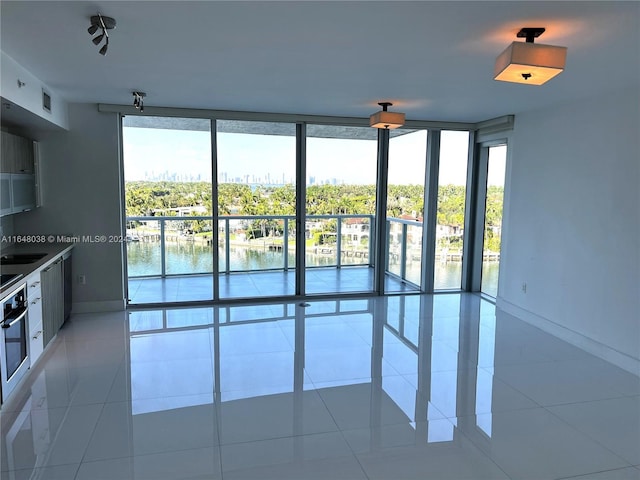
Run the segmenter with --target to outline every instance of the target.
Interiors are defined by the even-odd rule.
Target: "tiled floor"
[[[309,302],[306,308],[294,303],[138,311],[123,313],[74,315],[16,394],[1,410],[1,479],[127,480],[190,479],[560,479],[640,479],[640,379],[500,311],[477,296],[465,294]]]
[[[213,277],[209,275],[187,275],[161,278],[133,278],[128,281],[130,304],[137,304],[212,300]],[[295,292],[295,273],[279,271],[255,271],[244,273],[236,273],[220,276],[220,298],[225,299],[270,297],[279,296],[293,296]],[[368,267],[345,267],[340,269],[333,267],[329,268],[308,268],[306,274],[306,291],[307,295],[340,293],[359,293],[372,291],[374,270]],[[387,292],[409,292],[418,290],[410,284],[401,282],[395,276],[385,275],[385,288]]]

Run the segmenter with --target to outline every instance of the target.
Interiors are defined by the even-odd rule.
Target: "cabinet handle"
[[[36,288],[40,283],[40,281],[38,281],[34,282],[34,283],[30,285],[30,288]]]
[[[32,305],[35,305],[39,300],[40,302],[40,299],[42,298],[38,297],[32,301],[31,302]]]
[[[40,331],[36,332],[36,333],[32,338],[35,340],[43,333],[41,329]]]

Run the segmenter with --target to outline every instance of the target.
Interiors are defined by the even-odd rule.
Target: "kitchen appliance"
[[[1,304],[2,312],[2,319],[0,323],[0,372],[2,403],[6,400],[29,369],[27,311],[28,305],[26,297],[26,287],[24,283],[3,297]]]

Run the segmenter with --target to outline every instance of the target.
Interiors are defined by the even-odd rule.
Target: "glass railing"
[[[204,216],[180,217],[139,216],[127,218],[127,254],[129,278],[191,274],[212,274],[215,249],[213,243],[212,218]],[[295,268],[295,252],[296,218],[292,215],[268,215],[252,216],[232,215],[218,218],[218,241],[217,250],[219,273],[244,272],[268,270],[290,270]],[[305,247],[307,267],[373,266],[373,243],[371,236],[374,229],[374,215],[310,215],[305,218]]]
[[[213,246],[213,218],[205,216],[173,217],[145,216],[127,217],[127,257],[129,278],[194,274],[212,274],[214,259],[217,255],[219,272],[224,273],[295,269],[296,216],[290,215],[266,215],[254,216],[232,215],[218,217],[218,249]],[[374,267],[374,248],[375,216],[367,214],[329,215],[310,215],[305,218],[305,236],[306,268],[362,266]],[[386,218],[388,244],[385,268],[387,273],[419,286],[422,263],[422,222],[393,218]]]
[[[422,257],[422,245],[423,223],[415,220],[410,220],[388,217],[387,220],[387,246],[386,263],[385,268],[387,273],[394,275],[404,281],[409,282],[417,286],[421,285]]]

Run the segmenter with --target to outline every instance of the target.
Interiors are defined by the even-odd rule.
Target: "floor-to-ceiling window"
[[[422,273],[424,267],[422,242],[423,234],[425,178],[427,143],[427,130],[418,130],[399,129],[390,131],[389,149],[386,221],[387,254],[385,268],[388,273],[385,285],[385,293],[420,290]]]
[[[376,196],[377,154],[377,131],[371,128],[329,125],[308,125],[306,129],[306,168],[307,182],[306,193],[305,242],[306,256],[305,285],[307,294],[369,292],[373,290],[374,271],[373,267]]]
[[[464,237],[465,209],[469,136],[469,131],[442,131],[440,137],[439,173],[438,182],[437,215],[434,276],[434,290],[453,289],[460,289],[462,284],[462,272]]]
[[[209,300],[213,298],[212,274],[214,251],[211,241],[212,232],[211,175],[211,142],[210,121],[206,119],[127,116],[122,121],[126,230],[126,247],[128,282],[128,298],[131,303],[183,302]]]
[[[252,120],[236,114],[234,120],[139,116],[123,116],[123,139],[128,281],[130,303],[136,304],[318,295],[365,293],[400,293],[462,288],[463,254],[469,131],[429,130],[418,125],[390,131],[388,138],[368,126],[318,124],[287,117],[287,122]],[[423,229],[425,215],[438,222],[433,232]],[[427,159],[431,159],[437,174],[426,175]],[[425,214],[427,205],[437,214]]]
[[[289,296],[295,293],[296,148],[296,124],[283,123],[218,120],[216,124],[218,212],[219,297],[223,299],[234,298]]]
[[[500,262],[503,202],[507,149],[507,145],[488,146],[486,196],[484,215],[483,251],[481,286],[482,292],[493,297],[497,297]]]

